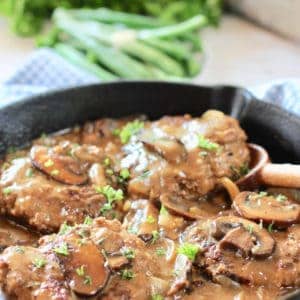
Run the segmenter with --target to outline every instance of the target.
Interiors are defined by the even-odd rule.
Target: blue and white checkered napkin
[[[17,100],[31,95],[45,92],[50,90],[99,82],[98,78],[74,66],[66,61],[50,49],[45,48],[35,51],[20,70],[19,70],[8,80],[0,88],[0,105],[8,101]],[[285,79],[267,84],[248,88],[256,97],[268,102],[272,102],[300,115],[300,80],[292,79]]]

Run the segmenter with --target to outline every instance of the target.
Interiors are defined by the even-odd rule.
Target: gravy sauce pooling
[[[218,111],[209,110],[197,119],[189,115],[164,117],[156,121],[148,121],[144,116],[120,119],[102,119],[35,140],[29,149],[9,153],[2,162],[0,176],[0,211],[3,217],[0,221],[0,284],[8,299],[70,299],[91,297],[97,299],[275,299],[300,287],[300,206],[291,190],[275,188],[241,192],[232,200],[222,187],[225,178],[233,183],[246,173],[250,158],[246,135],[236,120]],[[13,219],[17,224],[5,219]]]

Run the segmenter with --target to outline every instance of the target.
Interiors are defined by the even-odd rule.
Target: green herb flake
[[[41,258],[36,258],[33,262],[34,266],[37,268],[43,268],[46,264],[47,263],[45,259]]]
[[[34,172],[32,168],[28,168],[25,173],[25,175],[27,178],[31,178],[33,176]]]
[[[129,248],[124,248],[126,249],[123,249],[122,253],[126,258],[130,260],[135,258],[135,251],[133,249]]]
[[[121,131],[119,128],[117,128],[113,130],[112,133],[114,136],[119,136]]]
[[[49,159],[44,163],[44,166],[48,168],[49,167],[53,166],[54,164],[53,160]]]
[[[122,279],[125,280],[130,280],[134,278],[135,276],[135,275],[133,271],[128,269],[123,269],[125,270],[122,270],[120,274]]]
[[[100,212],[103,214],[112,209],[113,208],[112,205],[114,202],[123,200],[124,194],[123,196],[123,191],[120,189],[116,190],[110,186],[108,184],[107,186],[101,187],[97,187],[95,188],[96,192],[105,196],[107,200],[107,203],[104,204],[101,209]]]
[[[189,243],[184,243],[178,248],[177,252],[186,256],[192,261],[194,261],[199,250],[199,247],[197,245]]]
[[[155,219],[152,215],[148,215],[146,219],[146,221],[148,224],[152,224],[155,223]]]
[[[93,219],[89,216],[86,216],[84,220],[84,223],[83,224],[87,225],[91,225],[93,223]]]
[[[155,249],[156,255],[162,257],[160,256],[165,256],[166,252],[166,250],[164,248],[160,247],[161,248],[157,248],[156,251]]]
[[[284,202],[288,199],[287,198],[286,196],[282,194],[278,194],[275,199],[279,202]]]
[[[144,122],[138,121],[140,120],[135,120],[135,121],[127,123],[121,130],[119,134],[121,141],[124,144],[128,143],[132,136],[138,133],[144,126]]]
[[[92,278],[91,277],[87,275],[87,276],[84,277],[84,284],[87,285],[91,285],[92,283]]]
[[[66,243],[64,242],[60,245],[58,246],[60,247],[55,247],[54,250],[54,252],[61,255],[68,256],[69,254],[68,247]]]
[[[105,166],[109,166],[110,164],[110,159],[108,157],[104,159],[103,163]]]
[[[207,151],[200,151],[199,154],[200,156],[205,157],[209,154],[208,153]]]
[[[160,211],[160,215],[164,216],[168,216],[169,214],[168,210],[166,209],[164,205],[161,205]]]
[[[273,223],[270,223],[268,226],[268,232],[270,232],[270,234],[273,230]]]
[[[120,172],[120,177],[125,180],[126,180],[130,177],[130,173],[128,169],[122,169]]]
[[[24,247],[20,246],[16,246],[15,248],[15,252],[20,254],[24,254],[24,251],[25,253]]]
[[[152,238],[151,242],[152,244],[156,242],[159,238],[160,236],[158,231],[156,230],[154,231],[152,231]]]
[[[252,225],[254,224],[249,224],[247,227],[248,232],[251,234],[253,233],[254,226]]]
[[[85,274],[84,265],[79,266],[81,267],[76,268],[76,270],[75,270],[78,276],[83,277]]]
[[[58,234],[61,235],[62,235],[66,234],[70,232],[72,228],[72,226],[69,226],[65,221],[61,226]]]
[[[59,170],[55,169],[53,170],[52,170],[50,174],[53,176],[55,176],[59,175]]]
[[[8,195],[11,194],[12,190],[11,187],[7,187],[3,189],[2,192],[6,197]]]
[[[138,177],[142,179],[143,179],[147,178],[150,174],[150,171],[148,170],[147,170],[143,171],[143,173]]]
[[[106,174],[111,175],[115,174],[113,173],[115,172],[111,169],[106,169]]]
[[[220,149],[220,145],[216,143],[212,142],[207,139],[202,135],[198,135],[198,147],[204,149],[211,151],[216,151]]]
[[[156,294],[151,296],[151,300],[163,300],[164,299],[163,296],[159,295],[160,294]]]

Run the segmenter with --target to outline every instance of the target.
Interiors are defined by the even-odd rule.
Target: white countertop
[[[223,83],[239,85],[253,85],[280,78],[295,77],[300,78],[300,46],[239,18],[234,16],[225,16],[220,27],[216,29],[212,28],[205,29],[201,34],[203,38],[203,43],[205,50],[203,72],[197,77],[195,81],[202,84],[218,84]],[[4,19],[0,19],[0,83],[8,78],[25,61],[27,56],[34,50],[34,40],[26,38],[18,38],[10,32],[9,27]]]

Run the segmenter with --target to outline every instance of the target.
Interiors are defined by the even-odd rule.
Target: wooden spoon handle
[[[275,164],[267,163],[261,170],[259,176],[260,174],[260,178],[261,182],[267,185],[295,188],[300,188],[300,165],[286,164]]]

